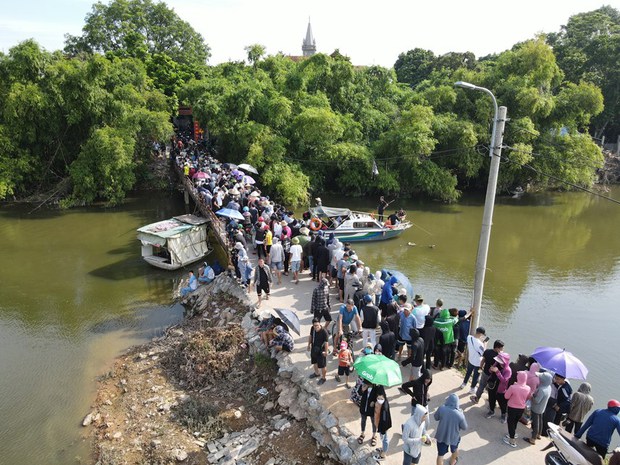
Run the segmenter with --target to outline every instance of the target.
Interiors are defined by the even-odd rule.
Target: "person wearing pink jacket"
[[[540,383],[540,379],[537,374],[541,368],[538,363],[535,362],[530,365],[529,371],[527,373],[527,379],[526,384],[530,387],[531,393],[534,393],[538,387],[539,383]]]
[[[527,372],[520,370],[517,374],[517,381],[506,390],[504,396],[507,401],[508,413],[507,423],[508,429],[508,434],[502,439],[505,443],[516,449],[516,427],[525,409],[527,401],[531,395],[531,389],[527,384]]]
[[[488,384],[487,382],[489,405],[489,413],[487,413],[486,418],[493,418],[496,404],[499,404],[501,412],[501,422],[506,424],[507,412],[507,402],[504,394],[508,388],[509,381],[512,375],[512,371],[509,365],[510,361],[510,355],[505,352],[500,352],[494,359],[494,364],[489,370],[490,374]]]

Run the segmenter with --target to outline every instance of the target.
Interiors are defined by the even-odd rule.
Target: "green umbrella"
[[[400,367],[398,363],[382,355],[377,355],[371,354],[360,358],[354,363],[354,367],[360,377],[374,384],[388,387],[402,384],[402,379]]]

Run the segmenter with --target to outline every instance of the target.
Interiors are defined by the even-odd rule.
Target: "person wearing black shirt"
[[[420,377],[415,380],[409,381],[403,384],[399,389],[401,391],[411,396],[412,413],[417,405],[427,406],[429,397],[428,394],[429,387],[432,382],[432,376],[429,370],[423,367],[422,369]]]
[[[368,342],[374,347],[376,343],[376,331],[379,321],[379,308],[372,304],[372,297],[367,294],[363,298],[363,306],[361,307],[362,323],[362,328],[363,346],[365,347]]]
[[[382,330],[382,333],[379,339],[379,343],[382,348],[382,354],[390,359],[394,359],[395,353],[396,338],[395,334],[391,330],[389,325],[387,321],[383,321],[379,324]]]
[[[470,399],[473,403],[477,403],[480,399],[489,379],[490,373],[489,369],[493,366],[495,357],[504,350],[504,343],[500,340],[496,340],[493,345],[493,349],[486,349],[483,353],[481,360],[481,364],[480,368],[482,369],[479,384],[475,395],[471,395]]]
[[[266,258],[267,253],[264,242],[266,234],[265,230],[259,222],[255,226],[255,242],[257,250],[258,258]]]
[[[400,222],[397,211],[394,212],[394,213],[388,216],[388,220],[390,224],[390,225],[394,226],[398,224]]]
[[[310,331],[307,348],[310,352],[311,362],[313,364],[314,372],[309,376],[311,379],[320,377],[318,384],[321,385],[325,383],[326,379],[326,369],[327,355],[329,351],[329,345],[328,341],[329,337],[328,333],[321,325],[318,319],[314,318],[312,321],[312,327]]]

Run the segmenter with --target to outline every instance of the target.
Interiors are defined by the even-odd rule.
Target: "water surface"
[[[173,304],[171,289],[179,273],[168,273],[150,268],[139,256],[139,244],[135,238],[135,229],[141,225],[184,212],[183,203],[166,195],[146,195],[128,200],[123,206],[115,209],[91,208],[63,212],[39,210],[28,215],[32,207],[6,206],[0,211],[0,254],[2,260],[0,300],[0,462],[15,465],[38,463],[49,464],[87,463],[90,445],[79,437],[86,432],[78,426],[94,398],[97,376],[109,369],[114,357],[129,346],[148,340],[182,316],[182,307]]]
[[[80,437],[87,431],[78,426],[94,399],[97,377],[108,370],[115,356],[131,345],[148,340],[182,317],[182,308],[172,302],[172,288],[181,274],[155,270],[141,260],[134,230],[140,226],[185,212],[180,195],[146,195],[130,199],[121,207],[113,209],[92,208],[61,212],[40,210],[29,215],[26,207],[4,207],[0,212],[0,258],[0,420],[0,462],[14,465],[87,463],[89,445]],[[499,198],[495,212],[483,303],[482,323],[491,339],[502,338],[509,354],[528,353],[541,344],[568,348],[587,364],[597,408],[605,404],[610,397],[618,398],[616,358],[620,351],[618,304],[620,296],[620,206],[586,193],[526,195],[521,199]],[[396,268],[410,277],[416,293],[421,293],[431,305],[440,296],[448,307],[468,308],[471,303],[475,260],[482,216],[482,198],[470,197],[455,205],[397,200],[392,206],[405,208],[416,225],[397,240],[355,245],[355,249],[373,270],[384,267]],[[326,205],[368,210],[376,208],[374,200],[323,198]],[[610,195],[620,200],[620,188],[614,188]]]

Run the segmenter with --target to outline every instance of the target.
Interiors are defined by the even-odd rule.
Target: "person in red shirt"
[[[337,382],[341,382],[341,376],[345,375],[345,388],[350,389],[349,381],[350,369],[353,363],[352,353],[348,346],[347,342],[343,341],[340,345],[340,349],[338,355],[338,373],[335,377]]]

